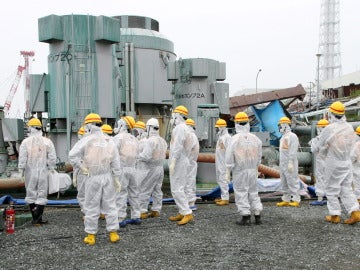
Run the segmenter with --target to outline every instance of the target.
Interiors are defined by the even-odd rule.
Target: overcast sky
[[[317,59],[315,55],[318,51],[320,12],[321,0],[153,0],[106,0],[96,1],[64,0],[60,1],[42,0],[33,0],[29,1],[7,1],[6,8],[0,9],[0,22],[2,57],[0,64],[0,104],[3,104],[10,89],[6,82],[14,80],[17,66],[23,64],[23,59],[20,55],[20,50],[35,51],[34,61],[31,62],[31,74],[47,73],[48,44],[38,42],[38,18],[53,14],[58,15],[81,14],[113,16],[122,15],[136,15],[150,17],[158,21],[160,25],[160,32],[174,43],[176,56],[183,58],[208,58],[226,63],[226,81],[230,86],[230,93],[233,94],[243,89],[255,88],[257,71],[263,69],[258,78],[258,88],[285,88],[295,86],[300,83],[305,87],[316,80]],[[360,70],[360,17],[358,13],[360,9],[360,0],[340,0],[341,52],[343,75]],[[24,85],[20,85],[16,96],[17,100],[23,100]]]

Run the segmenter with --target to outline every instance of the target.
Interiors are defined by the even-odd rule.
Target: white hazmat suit
[[[141,163],[143,163],[142,170],[140,173],[144,175],[140,184],[140,210],[143,215],[143,212],[146,216],[157,217],[160,213],[162,209],[162,201],[163,197],[162,186],[164,175],[164,167],[163,163],[166,157],[167,143],[163,138],[159,136],[159,131],[152,126],[147,126],[148,130],[149,137],[144,141],[143,146],[138,158]],[[149,204],[150,196],[153,200],[150,215],[147,215]]]
[[[359,136],[357,137],[351,152],[351,157],[353,168],[353,186],[354,194],[358,201],[360,202],[360,138]]]
[[[104,135],[99,127],[92,125],[90,128],[90,134],[78,142],[71,150],[69,154],[69,160],[73,167],[79,167],[82,172],[88,175],[86,179],[85,190],[85,201],[84,205],[85,215],[85,231],[89,234],[96,234],[98,230],[98,220],[101,212],[105,214],[106,222],[106,229],[110,232],[117,231],[119,228],[118,218],[115,200],[117,186],[114,179],[118,179],[121,173],[119,155],[112,139],[108,136]]]
[[[325,128],[320,135],[319,140],[318,148],[327,148],[327,153],[325,161],[325,174],[326,186],[325,190],[327,198],[327,205],[330,216],[341,216],[341,208],[339,198],[339,196],[348,214],[359,210],[359,204],[356,199],[351,186],[352,184],[352,164],[350,156],[350,152],[356,137],[352,126],[346,122],[345,116],[337,118],[332,114],[330,114],[330,120],[331,124]]]
[[[230,136],[226,127],[223,127],[219,129],[218,135],[218,139],[216,144],[215,157],[216,179],[221,191],[221,200],[229,201],[229,185],[226,178],[226,171],[225,156],[226,150],[228,147],[232,137]]]
[[[262,150],[262,144],[259,138],[249,132],[249,124],[241,125],[236,123],[235,126],[237,134],[232,137],[229,145],[226,151],[226,166],[228,170],[232,170],[232,175],[236,206],[241,216],[250,216],[252,212],[255,216],[259,216],[263,208],[260,198],[258,194],[257,181],[258,166],[261,162]]]

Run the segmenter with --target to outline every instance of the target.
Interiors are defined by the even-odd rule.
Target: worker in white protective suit
[[[254,214],[255,218],[255,224],[261,224],[260,215],[263,208],[258,192],[257,184],[258,166],[261,162],[262,150],[262,143],[258,137],[250,133],[250,127],[248,115],[244,112],[240,112],[236,114],[234,119],[236,132],[237,134],[232,137],[228,147],[226,150],[226,166],[227,170],[226,175],[227,181],[230,181],[230,171],[232,171],[235,200],[238,211],[243,218],[235,223],[239,225],[250,225],[251,214]]]
[[[178,215],[168,217],[170,221],[177,221],[177,225],[184,225],[194,220],[194,217],[189,205],[185,191],[185,187],[187,182],[187,177],[186,173],[189,165],[189,159],[186,152],[186,140],[189,130],[185,123],[189,112],[185,106],[180,105],[175,108],[172,114],[172,122],[174,127],[171,134],[171,138],[169,156],[169,171],[171,192],[178,209]]]
[[[310,205],[317,206],[325,205],[326,204],[326,200],[324,200],[325,194],[325,178],[324,180],[325,170],[324,172],[325,165],[326,149],[320,149],[316,146],[319,142],[319,137],[323,129],[329,124],[328,120],[324,119],[320,119],[317,123],[316,125],[317,129],[317,136],[310,141],[309,143],[311,147],[311,152],[315,154],[315,180],[316,178],[315,187],[315,192],[317,197],[316,201],[310,203]],[[318,148],[318,152],[313,151]]]
[[[138,156],[138,162],[142,164],[140,173],[144,176],[140,184],[140,203],[141,219],[152,218],[159,217],[162,209],[162,201],[163,197],[162,186],[164,175],[164,166],[163,164],[166,157],[167,145],[166,141],[159,135],[159,124],[158,120],[154,118],[150,118],[146,124],[146,133],[148,137],[143,143],[141,151]],[[152,197],[152,205],[149,213],[149,205],[150,197]]]
[[[84,210],[85,194],[85,184],[87,175],[82,174],[79,167],[73,167],[73,185],[77,190],[77,198],[80,209],[83,214],[83,219],[85,216]],[[79,128],[78,133],[78,137],[79,141],[88,135],[85,131],[84,127],[83,126]]]
[[[132,128],[132,133],[134,137],[138,139],[138,141],[142,141],[141,140],[146,138],[147,137],[146,130],[146,126],[144,122],[142,121],[136,121],[133,130]]]
[[[346,122],[345,111],[345,107],[343,103],[336,101],[329,106],[329,120],[330,124],[320,133],[318,149],[327,148],[327,153],[325,161],[325,174],[324,178],[326,182],[326,186],[325,191],[327,199],[327,206],[329,213],[325,218],[325,220],[331,223],[341,223],[341,207],[339,197],[345,209],[350,216],[351,217],[343,222],[346,224],[353,224],[360,221],[359,203],[356,198],[352,189],[352,164],[350,154],[352,146],[353,147],[356,136],[352,127],[349,123]]]
[[[280,207],[286,206],[299,207],[301,199],[300,194],[300,184],[298,178],[298,164],[297,153],[299,145],[299,141],[297,135],[291,131],[290,124],[292,123],[288,117],[283,117],[278,121],[279,130],[282,135],[279,146],[280,158],[279,162],[281,183],[283,192],[282,201],[276,204]]]
[[[45,219],[42,218],[45,205],[47,204],[48,188],[48,176],[50,172],[54,171],[56,164],[56,153],[54,145],[50,139],[42,136],[42,125],[40,120],[36,118],[29,119],[28,125],[29,137],[25,138],[20,145],[19,152],[18,168],[21,175],[21,180],[25,183],[26,193],[25,202],[28,203],[32,216],[32,224],[39,226],[48,223]]]
[[[131,134],[131,130],[135,127],[135,121],[133,117],[129,116],[125,116],[118,120],[117,126],[115,133],[119,133],[114,137],[114,141],[117,147],[120,157],[121,175],[120,179],[121,179],[122,188],[121,192],[117,196],[117,204],[120,227],[124,227],[128,224],[138,225],[141,224],[139,200],[139,186],[136,175],[136,160],[138,153],[138,140]],[[131,218],[127,221],[127,201],[130,205],[130,214]]]
[[[106,216],[106,229],[109,233],[109,238],[110,242],[117,242],[121,239],[117,232],[119,228],[116,204],[116,193],[120,192],[121,186],[119,178],[121,171],[119,157],[115,144],[111,138],[103,134],[100,127],[102,122],[101,117],[95,113],[90,113],[85,118],[84,123],[84,127],[88,135],[81,140],[73,147],[69,153],[69,162],[75,167],[79,167],[82,174],[87,175],[85,187],[85,201],[84,205],[85,213],[85,217],[84,224],[87,235],[84,239],[84,244],[93,245],[96,243],[96,235],[98,231],[98,221],[101,211]]]
[[[351,152],[351,157],[353,168],[353,186],[354,194],[360,204],[360,126],[358,126],[355,131],[357,137]]]
[[[187,169],[187,183],[185,187],[185,193],[186,193],[190,209],[193,211],[197,210],[197,207],[195,203],[197,198],[196,193],[196,180],[198,164],[197,161],[199,155],[199,151],[200,147],[198,138],[195,132],[196,125],[194,119],[188,118],[185,122],[189,130],[187,134],[186,142],[185,147],[186,145],[186,152],[189,159],[189,165]]]
[[[215,124],[216,133],[218,137],[216,145],[215,158],[216,180],[220,188],[221,198],[215,199],[216,205],[223,206],[229,204],[229,184],[226,178],[226,173],[225,154],[231,140],[231,135],[229,135],[227,128],[227,122],[223,119],[218,119]]]

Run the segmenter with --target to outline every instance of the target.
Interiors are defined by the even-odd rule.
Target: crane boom
[[[22,74],[25,69],[26,68],[22,66],[18,66],[18,68],[16,76],[14,81],[12,85],[9,93],[6,99],[4,106],[4,111],[5,115],[8,115],[12,102],[14,96],[17,90]]]

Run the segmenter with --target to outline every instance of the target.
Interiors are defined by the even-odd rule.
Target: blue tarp
[[[270,141],[271,145],[279,146],[278,145],[280,137],[281,139],[281,134],[278,129],[278,122],[281,117],[286,116],[284,111],[283,108],[278,100],[275,100],[270,103],[266,107],[262,109],[258,109],[254,106],[251,106],[252,109],[256,118],[259,122],[257,125],[259,129],[259,131],[268,131],[270,134]]]

